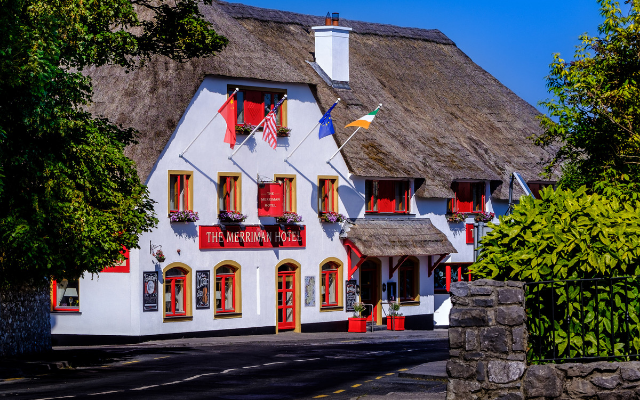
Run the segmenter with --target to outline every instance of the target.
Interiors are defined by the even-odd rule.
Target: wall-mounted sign
[[[143,311],[158,311],[158,273],[155,271],[151,272],[143,272]]]
[[[275,217],[282,216],[284,211],[283,202],[283,185],[279,183],[260,183],[258,186],[258,217]]]
[[[199,228],[199,247],[201,250],[210,249],[241,249],[264,248],[302,248],[306,246],[306,231],[305,226],[291,225],[267,225],[263,226],[259,225],[226,225],[223,227],[219,225],[209,226],[201,226]]]
[[[196,272],[196,309],[210,309],[210,271],[205,271],[201,270]]]
[[[345,293],[345,297],[346,311],[354,311],[354,305],[357,301],[357,280],[347,280],[346,283]]]

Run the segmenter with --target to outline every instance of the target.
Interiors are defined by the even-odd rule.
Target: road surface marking
[[[142,390],[146,390],[144,389],[152,388],[160,386],[161,385],[149,385],[151,386],[146,386],[138,388],[130,389],[135,391]]]
[[[307,361],[319,360],[321,358],[313,358],[311,359],[307,359]]]
[[[183,381],[176,381],[172,382],[160,384],[163,386],[166,385],[171,385],[180,383]]]
[[[140,362],[141,361],[138,360],[134,361],[125,362],[122,364],[128,364]]]
[[[257,365],[253,366],[248,366],[242,367],[245,369],[253,368],[257,368],[261,366],[260,365]]]
[[[234,370],[236,369],[228,369],[221,372],[222,373],[226,373]]]
[[[350,387],[355,388],[361,386],[361,384],[356,384]]]
[[[203,376],[204,375],[197,375],[195,376],[194,376],[184,379],[184,381],[189,381],[195,379],[196,379]]]
[[[7,381],[14,381],[18,380],[27,379],[23,377],[18,377],[20,378],[9,378],[4,380]],[[45,376],[43,375],[37,375],[40,376]]]
[[[345,341],[340,341],[340,343],[347,343],[358,342],[362,342],[362,340],[347,340]]]
[[[320,395],[313,397],[314,398],[321,398],[328,397],[328,395]]]
[[[286,362],[273,362],[264,364],[262,365],[266,366],[278,364],[283,364]]]
[[[377,380],[383,378],[383,376],[379,376],[375,378]]]
[[[387,373],[386,375],[388,376],[396,374],[394,373]]]
[[[365,383],[372,382],[372,380],[368,380],[366,381],[365,382]]]
[[[155,360],[160,359],[168,358],[171,356],[162,356],[164,357],[160,357],[154,358]]]
[[[102,392],[98,393],[88,394],[88,396],[99,395],[110,394],[120,392],[122,391],[116,390],[113,391]]]
[[[335,394],[344,392],[346,390],[338,390],[332,393],[336,393]]]
[[[409,369],[406,368],[404,368],[402,369],[397,370],[401,372],[403,371],[407,371]]]

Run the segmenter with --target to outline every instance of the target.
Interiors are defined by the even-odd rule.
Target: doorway
[[[367,321],[373,321],[377,324],[381,324],[381,319],[378,315],[381,311],[381,306],[380,302],[381,298],[380,279],[380,268],[375,262],[367,260],[360,266],[360,302],[373,305],[373,311],[370,307],[366,307],[362,315],[367,318]]]
[[[278,267],[277,286],[277,327],[278,331],[285,330],[291,330],[296,328],[296,318],[297,314],[296,305],[296,267],[290,264],[286,264]]]

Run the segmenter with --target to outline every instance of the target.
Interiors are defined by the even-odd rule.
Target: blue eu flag
[[[320,121],[319,136],[320,139],[330,135],[335,134],[335,130],[333,124],[331,116],[331,112],[337,103],[335,103],[323,116]]]

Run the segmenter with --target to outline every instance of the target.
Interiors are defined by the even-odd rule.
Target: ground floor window
[[[187,316],[187,276],[188,272],[181,268],[175,267],[168,270],[165,274],[164,284],[165,288],[165,317]]]
[[[448,293],[450,290],[450,286],[452,282],[465,281],[471,281],[472,278],[468,268],[472,263],[449,263],[438,265],[434,272],[434,293]]]
[[[230,266],[221,266],[216,269],[216,282],[215,291],[216,313],[229,313],[236,312],[235,298],[236,276],[236,269]]]
[[[70,280],[65,279],[52,282],[52,299],[53,309],[56,311],[60,311],[75,312],[79,311],[80,304],[79,289],[79,280]]]
[[[328,262],[322,266],[321,277],[321,290],[322,306],[338,306],[338,275],[339,269],[338,265],[332,262]]]
[[[400,301],[415,301],[418,295],[418,270],[415,261],[411,259],[406,259],[399,268],[398,283],[398,293]]]

